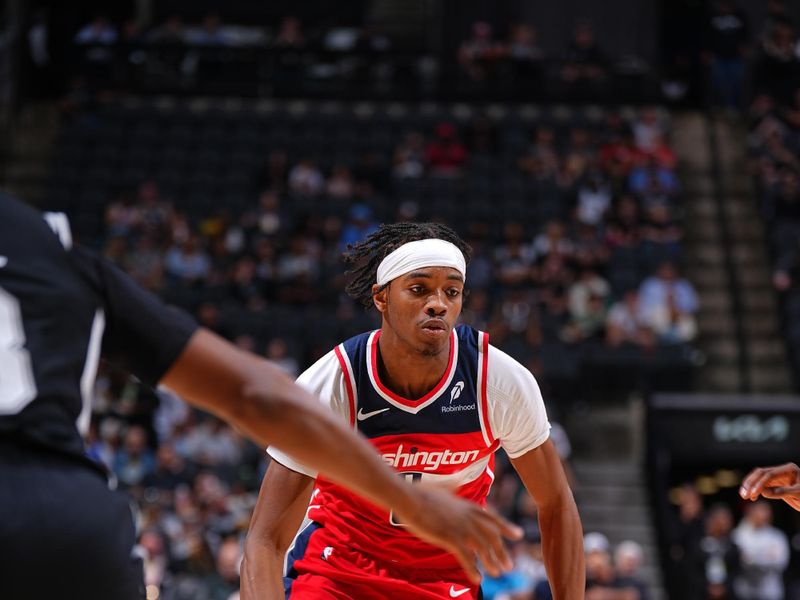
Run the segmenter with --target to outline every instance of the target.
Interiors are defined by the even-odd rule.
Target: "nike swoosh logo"
[[[467,593],[470,591],[470,588],[465,588],[457,591],[454,586],[451,586],[449,592],[450,597],[455,598]]]
[[[357,414],[358,421],[363,421],[372,417],[376,415],[390,410],[389,408],[380,409],[375,411],[373,411],[366,413],[363,412],[363,409],[360,408]]]

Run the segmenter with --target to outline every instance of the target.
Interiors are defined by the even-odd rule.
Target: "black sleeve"
[[[103,356],[113,363],[125,368],[149,385],[155,386],[176,360],[198,327],[195,321],[184,311],[166,305],[157,297],[144,289],[112,263],[81,248],[74,248],[71,252],[79,266],[88,274],[98,288],[105,312],[106,325],[103,341]]]

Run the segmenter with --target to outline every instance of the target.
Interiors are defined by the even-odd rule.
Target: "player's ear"
[[[375,306],[380,313],[384,313],[386,309],[387,302],[388,296],[388,284],[382,286],[375,283],[372,287],[373,301]]]

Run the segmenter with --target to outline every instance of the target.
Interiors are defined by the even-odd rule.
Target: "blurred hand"
[[[760,496],[771,499],[782,499],[796,510],[800,511],[800,467],[793,463],[787,463],[779,466],[757,468],[750,472],[745,478],[740,489],[740,496],[745,499],[755,500]]]
[[[413,507],[405,512],[395,511],[414,533],[427,542],[443,547],[454,554],[473,581],[479,582],[481,576],[477,566],[478,558],[488,574],[496,577],[514,567],[502,538],[517,540],[522,537],[522,530],[501,517],[472,502],[464,500],[441,488],[421,484],[413,486]]]

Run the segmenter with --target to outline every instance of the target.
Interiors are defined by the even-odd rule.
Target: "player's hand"
[[[432,486],[414,485],[412,508],[404,512],[398,511],[399,515],[416,535],[428,542],[446,549],[455,555],[471,579],[478,583],[481,576],[477,566],[478,559],[490,575],[496,576],[513,568],[513,563],[503,541],[503,537],[514,540],[522,538],[522,530],[501,517],[473,503],[457,497],[443,489]]]
[[[755,500],[760,496],[771,499],[782,499],[796,510],[800,511],[800,467],[793,463],[787,463],[779,466],[757,468],[750,472],[745,478],[740,489],[740,496],[745,499]]]

